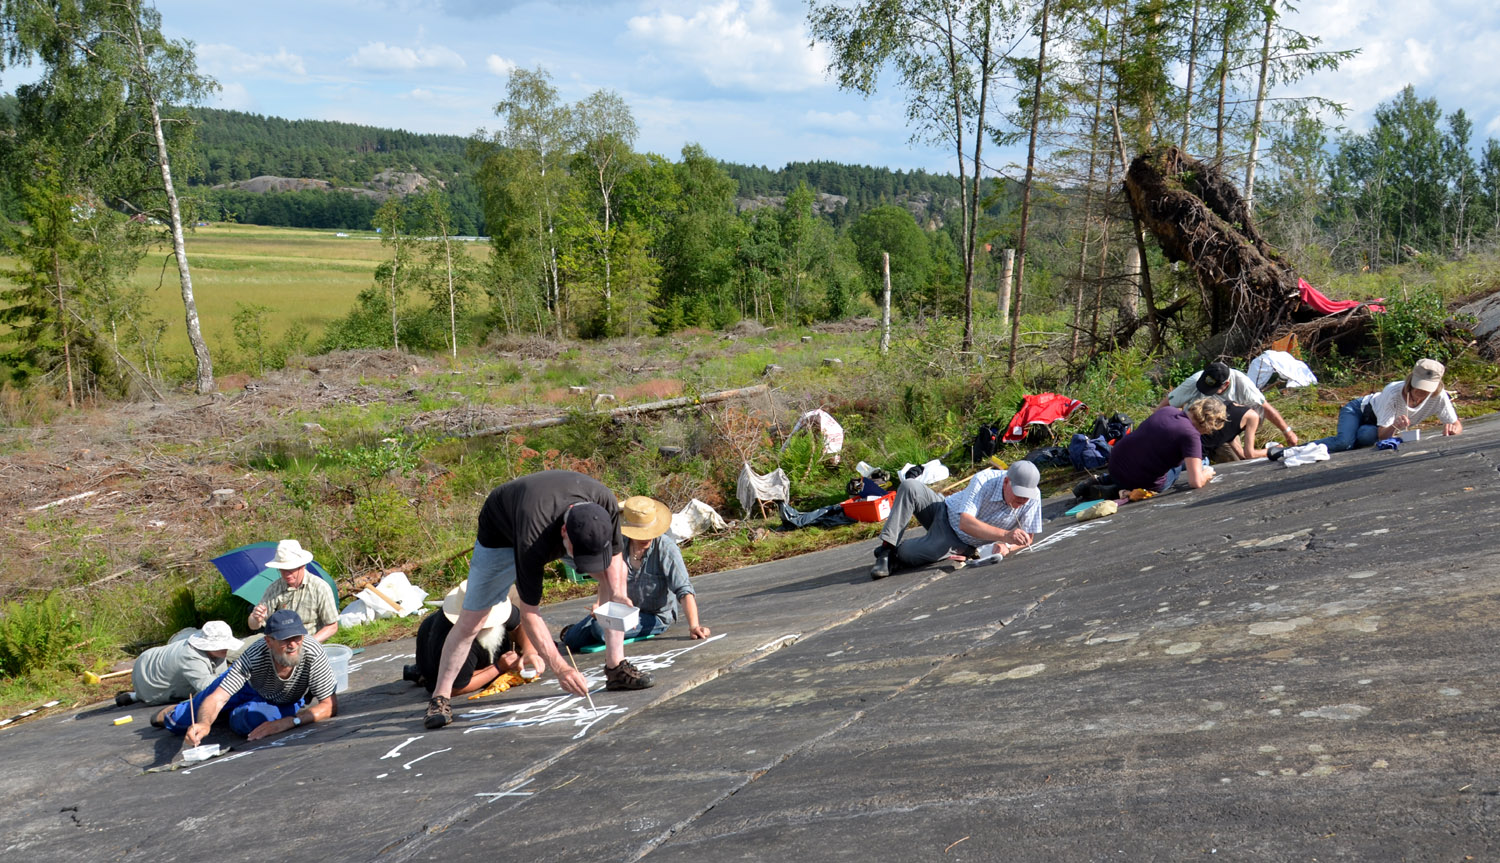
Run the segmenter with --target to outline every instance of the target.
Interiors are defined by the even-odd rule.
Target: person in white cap
[[[132,668],[134,689],[116,694],[116,705],[125,706],[138,702],[149,705],[160,705],[187,699],[204,689],[226,668],[226,653],[241,646],[241,640],[234,637],[227,623],[215,620],[206,622],[202,629],[189,629],[166,645],[145,650],[137,659]]]
[[[712,631],[701,623],[694,589],[677,543],[667,534],[673,516],[666,505],[647,496],[634,496],[623,501],[621,532],[626,538],[627,593],[640,612],[637,625],[623,634],[626,639],[651,638],[663,632],[677,620],[680,612],[687,618],[690,639],[705,639]],[[580,621],[563,628],[558,639],[575,652],[604,645],[605,632],[590,610]]]
[[[453,683],[452,695],[460,695],[484,689],[503,673],[525,669],[539,673],[545,668],[543,660],[532,645],[521,623],[520,610],[508,598],[492,608],[470,646],[467,660],[460,666]],[[403,679],[423,685],[431,694],[438,678],[443,648],[449,633],[460,616],[468,585],[466,579],[445,595],[440,611],[433,612],[421,622],[416,639],[414,664],[403,666]]]
[[[295,610],[306,624],[313,627],[312,638],[321,643],[326,642],[338,629],[338,612],[336,599],[324,578],[315,576],[309,577],[308,565],[314,557],[293,538],[279,541],[274,558],[266,564],[268,568],[281,570],[283,576],[267,587],[259,603],[250,612],[248,624],[251,631],[260,631],[269,615],[284,608]]]
[[[869,575],[876,580],[891,575],[891,557],[904,566],[913,567],[934,563],[953,553],[971,554],[978,546],[994,543],[1001,555],[1029,546],[1042,529],[1038,468],[1029,461],[1017,461],[1006,470],[992,469],[977,472],[964,489],[947,499],[916,479],[904,480],[898,490],[880,537],[882,542],[875,552],[876,562]],[[913,515],[927,531],[923,537],[903,542],[902,537]]]
[[[1443,425],[1443,435],[1459,435],[1462,431],[1462,423],[1456,412],[1450,396],[1442,386],[1445,367],[1436,360],[1424,358],[1418,361],[1406,379],[1393,382],[1378,392],[1351,399],[1339,412],[1335,434],[1317,441],[1325,445],[1330,453],[1374,445],[1377,440],[1385,440],[1416,426],[1429,417],[1436,416]]]

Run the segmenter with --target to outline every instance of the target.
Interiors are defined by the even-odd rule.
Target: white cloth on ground
[[[835,464],[844,444],[844,429],[832,416],[822,409],[816,409],[804,413],[797,421],[782,447],[784,452],[791,440],[804,425],[811,429],[815,429],[822,440],[822,450],[824,454],[835,455]]]
[[[756,474],[746,462],[738,476],[736,494],[738,500],[747,514],[751,511],[757,501],[788,501],[790,494],[790,480],[784,471],[780,468],[766,475]]]
[[[931,485],[949,478],[950,474],[949,469],[937,459],[922,464],[922,472],[914,478],[927,485]],[[901,480],[907,479],[907,472],[916,465],[907,462],[900,470],[897,476]]]
[[[341,627],[358,625],[382,618],[406,616],[422,612],[428,592],[412,584],[403,572],[396,571],[385,575],[374,589],[366,588],[358,593],[355,599],[339,614],[339,623]]]
[[[1318,382],[1316,376],[1306,364],[1285,351],[1267,350],[1252,360],[1248,368],[1248,375],[1258,388],[1264,388],[1270,381],[1273,375],[1279,375],[1286,381],[1288,389],[1313,385]]]
[[[1281,463],[1288,468],[1330,459],[1326,444],[1320,443],[1310,443],[1295,447],[1287,448],[1282,451]]]
[[[695,498],[673,515],[667,535],[680,545],[700,533],[727,529],[727,523],[711,506]]]

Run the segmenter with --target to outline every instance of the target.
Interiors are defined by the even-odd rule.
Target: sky
[[[214,106],[292,118],[336,120],[416,131],[467,135],[498,122],[493,112],[511,69],[542,67],[551,75],[562,99],[575,102],[600,89],[613,89],[629,103],[641,132],[635,148],[676,158],[684,144],[696,142],[720,160],[778,167],[790,161],[819,160],[955,172],[951,151],[911,143],[901,92],[886,84],[870,99],[840,91],[826,73],[827,49],[809,45],[805,0],[327,0],[227,2],[223,0],[156,0],[168,36],[194,41],[200,68],[220,81]],[[1500,38],[1500,3],[1487,0],[1303,0],[1288,25],[1323,38],[1325,48],[1362,50],[1341,68],[1294,84],[1284,93],[1324,95],[1348,106],[1342,124],[1352,131],[1367,129],[1373,109],[1411,82],[1422,97],[1436,97],[1446,113],[1463,106],[1473,123],[1475,140],[1500,136],[1500,65],[1493,58]],[[0,72],[0,91],[28,78],[26,69]]]

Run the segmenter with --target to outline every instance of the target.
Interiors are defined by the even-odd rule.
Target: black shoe
[[[1114,484],[1102,482],[1096,485],[1096,491],[1099,496],[1094,499],[1101,500],[1114,500],[1120,497],[1121,491],[1120,486]]]
[[[1098,500],[1098,482],[1092,477],[1088,477],[1073,486],[1072,492],[1075,498],[1081,501]]]
[[[136,702],[138,699],[133,691],[120,691],[115,697],[115,703],[117,707],[127,707]]]
[[[874,552],[875,562],[870,571],[871,578],[876,580],[884,578],[891,574],[890,558],[892,549],[887,545],[883,545]]]
[[[572,624],[568,624],[563,626],[559,631],[557,642],[559,644],[566,644],[568,634],[572,628]]]
[[[1270,461],[1278,461],[1282,458],[1285,448],[1279,445],[1274,445],[1274,444],[1267,447],[1267,459]]]
[[[645,689],[654,685],[654,681],[649,674],[638,669],[627,660],[622,660],[617,666],[605,668],[606,684],[606,690],[612,691]]]
[[[421,684],[423,677],[419,666],[415,664],[407,664],[403,666],[402,680],[416,684]]]
[[[424,727],[430,730],[440,729],[453,721],[449,697],[433,696],[430,700],[424,719]]]

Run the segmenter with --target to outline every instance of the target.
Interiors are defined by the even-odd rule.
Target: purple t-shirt
[[[1188,459],[1201,459],[1202,451],[1199,432],[1182,408],[1164,407],[1157,410],[1134,430],[1114,445],[1109,462],[1109,474],[1113,483],[1124,489],[1144,488],[1154,491],[1162,490],[1167,472]]]

